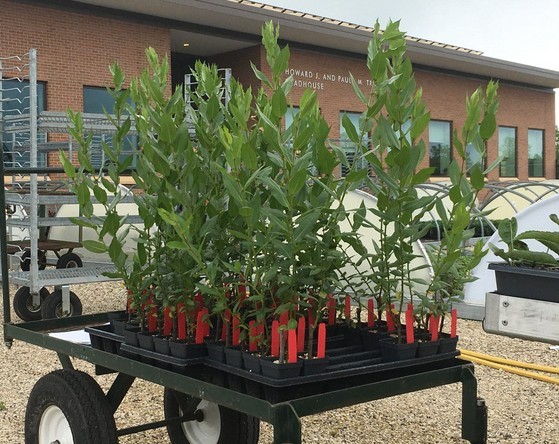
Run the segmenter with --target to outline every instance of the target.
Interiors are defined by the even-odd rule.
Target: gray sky
[[[487,56],[559,71],[559,0],[349,0],[259,0],[265,3],[370,26],[378,19],[382,29],[390,19],[396,20],[401,19],[400,29],[412,36],[460,46],[481,51]]]

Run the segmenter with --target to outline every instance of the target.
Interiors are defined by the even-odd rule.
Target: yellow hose
[[[559,374],[559,368],[528,363],[507,359],[496,357],[489,355],[467,350],[460,349],[460,353],[464,356],[470,356],[478,358],[484,360],[502,364],[514,367],[518,367],[526,369],[534,370],[548,373]]]
[[[542,381],[554,384],[559,385],[559,378],[553,378],[548,376],[542,375],[536,373],[505,365],[500,364],[487,360],[470,356],[466,354],[462,354],[461,358],[466,360],[493,368],[498,369],[512,373],[518,375],[523,376]]]

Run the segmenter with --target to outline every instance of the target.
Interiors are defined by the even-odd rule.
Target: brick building
[[[345,138],[340,123],[343,112],[355,119],[362,110],[349,81],[349,71],[366,87],[368,76],[364,62],[371,28],[242,0],[119,0],[0,0],[0,58],[25,53],[31,48],[37,48],[38,62],[39,102],[45,110],[64,111],[69,107],[86,112],[100,112],[105,99],[102,87],[110,83],[109,65],[117,60],[129,77],[139,74],[145,65],[145,48],[152,45],[159,54],[170,54],[173,84],[182,83],[184,75],[196,59],[207,60],[232,69],[233,75],[246,85],[259,86],[250,68],[250,61],[264,70],[264,50],[259,41],[262,23],[271,19],[281,25],[281,39],[290,45],[292,55],[289,74],[294,75],[295,85],[292,98],[294,107],[305,86],[317,91],[323,114],[331,126],[331,138]],[[491,79],[500,80],[498,130],[488,144],[488,160],[492,162],[501,152],[506,158],[490,178],[495,180],[555,178],[555,133],[554,88],[559,87],[559,73],[547,70],[485,57],[476,51],[408,37],[408,52],[413,64],[418,85],[422,88],[432,120],[424,136],[431,149],[432,163],[441,177],[445,176],[445,159],[450,158],[451,133],[454,127],[460,128],[465,117],[465,97]]]

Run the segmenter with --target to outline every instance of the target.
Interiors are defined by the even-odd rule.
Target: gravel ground
[[[461,389],[459,383],[359,405],[302,418],[303,443],[361,443],[365,444],[418,443],[463,443],[460,435]],[[535,444],[559,444],[559,386],[476,365],[476,373],[479,385],[478,394],[485,399],[489,409],[488,443]],[[25,442],[23,432],[26,403],[32,387],[40,377],[60,367],[56,353],[17,341],[10,350],[1,346],[0,358],[0,442],[13,444]],[[559,366],[559,351],[552,351],[547,344],[485,334],[479,322],[460,320],[458,333],[460,337],[459,347],[503,357],[551,366]],[[117,426],[127,426],[162,419],[162,387],[142,381],[137,381],[116,413]],[[111,282],[86,286],[76,286],[72,288],[80,297],[84,305],[84,313],[120,309],[125,293],[120,285]],[[159,443],[170,443],[164,428],[121,438],[120,444]],[[262,423],[260,443],[272,443],[272,427]],[[82,361],[73,360],[77,368],[93,375],[93,366]],[[107,375],[96,378],[103,388],[108,388],[115,376]]]

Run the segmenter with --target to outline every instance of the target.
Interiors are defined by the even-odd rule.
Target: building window
[[[102,87],[94,87],[84,86],[83,91],[83,109],[84,113],[102,114],[106,113],[110,114],[114,114],[114,106],[115,102],[113,97],[107,89]],[[93,135],[91,151],[92,165],[96,168],[102,168],[105,158],[102,147],[102,143],[107,143],[110,147],[112,143],[112,136],[109,134]],[[136,135],[128,135],[125,140],[122,148],[121,159],[127,158],[130,154],[135,154],[138,146],[138,140]],[[136,162],[136,155],[135,157],[131,166],[135,166]]]
[[[20,115],[29,114],[30,110],[30,86],[28,80],[0,80],[0,89],[2,94],[1,113],[3,118]],[[2,136],[3,159],[5,167],[24,167],[30,165],[30,154],[29,133],[13,133],[11,134],[3,133]],[[37,113],[45,112],[46,96],[46,84],[43,82],[37,82]],[[38,152],[38,166],[46,166],[46,152]],[[37,133],[37,142],[40,144],[46,142],[46,134],[42,133]]]
[[[363,156],[362,149],[357,150],[355,144],[350,139],[342,123],[344,115],[346,115],[352,123],[359,135],[360,130],[359,127],[359,120],[362,113],[354,112],[344,112],[346,111],[340,113],[340,146],[345,152],[349,164],[349,168],[342,164],[341,171],[342,178],[349,174],[349,169],[357,162],[356,168],[358,169],[367,168],[367,163]],[[369,133],[363,136],[363,144],[368,145],[370,140],[369,137]]]
[[[430,166],[435,168],[433,175],[436,176],[448,176],[448,169],[452,160],[451,143],[451,122],[445,121],[440,121],[432,120],[429,124],[429,156]]]
[[[528,129],[528,173],[529,177],[544,177],[544,130],[536,129]]]
[[[503,157],[500,165],[500,177],[516,177],[517,175],[516,167],[517,159],[517,129],[513,127],[506,127],[500,126],[498,129],[499,151],[499,156]]]

